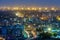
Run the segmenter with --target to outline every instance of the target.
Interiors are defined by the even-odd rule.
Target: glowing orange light
[[[36,8],[32,8],[32,10],[38,10]]]
[[[42,20],[45,18],[41,17]]]
[[[42,8],[39,8],[40,11]]]
[[[51,7],[51,10],[55,10],[54,6],[52,9]]]
[[[6,40],[2,37],[0,37],[0,40]]]
[[[36,38],[36,32],[32,31],[31,31],[34,37]]]
[[[36,10],[37,10],[37,8],[33,9]]]
[[[26,9],[30,10],[32,9],[28,8]]]
[[[24,8],[21,8],[21,10],[24,10]]]
[[[12,8],[8,7],[6,8],[9,10]]]
[[[14,7],[13,10],[18,10],[19,8],[18,7]]]
[[[45,10],[49,9],[47,8],[46,6]]]
[[[47,16],[43,16],[39,18],[42,20],[47,20],[49,18]]]
[[[24,14],[23,14],[19,12],[18,13],[17,11],[16,16],[20,17],[24,17]]]
[[[56,19],[60,21],[60,16],[57,16]]]

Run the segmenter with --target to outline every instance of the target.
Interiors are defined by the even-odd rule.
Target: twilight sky
[[[37,7],[42,6],[49,6],[47,7],[52,6],[60,7],[60,0],[0,0],[0,6],[24,6],[22,5],[27,6],[39,6]]]

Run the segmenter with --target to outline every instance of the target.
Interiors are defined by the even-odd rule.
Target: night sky
[[[0,6],[39,6],[37,7],[42,6],[53,6],[60,7],[60,0],[0,0]]]

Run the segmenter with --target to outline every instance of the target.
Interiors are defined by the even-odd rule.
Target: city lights
[[[60,21],[60,16],[57,16],[56,19]]]
[[[35,10],[35,8],[32,8],[32,10]]]
[[[28,25],[29,29],[31,26],[32,25]]]
[[[0,15],[1,18],[0,18],[0,21],[1,23],[0,24],[1,26],[0,26],[0,30],[2,31],[2,35],[4,35],[4,37],[7,37],[5,35],[7,35],[9,37],[10,35],[9,35],[11,31],[11,37],[14,38],[14,39],[17,38],[16,40],[17,40],[18,38],[17,38],[17,35],[19,38],[25,38],[25,39],[29,40],[29,38],[33,38],[33,39],[41,36],[44,36],[46,32],[46,34],[48,33],[48,34],[50,34],[50,33],[54,33],[55,31],[52,30],[56,30],[58,33],[59,31],[57,31],[57,29],[60,30],[60,28],[59,27],[60,25],[59,24],[60,24],[60,16],[59,16],[60,14],[59,14],[60,12],[59,12],[60,10],[59,11],[57,10],[57,11],[55,11],[55,8],[52,8],[52,10],[51,9],[49,9],[49,7],[43,7],[43,8],[35,8],[35,7],[32,8],[30,7],[25,8],[25,7],[19,8],[18,7],[12,7],[11,9],[9,6],[7,9],[6,8],[3,8],[4,10],[3,11],[0,11],[1,13]],[[0,39],[4,39],[4,38],[0,38]],[[2,28],[4,31],[1,30]],[[6,32],[7,29],[8,31]],[[5,27],[3,28],[3,26]],[[8,34],[7,32],[9,32]],[[15,36],[15,38],[13,36]],[[44,34],[44,35],[41,34]],[[5,14],[5,13],[7,13]],[[52,19],[54,19],[52,20]],[[4,25],[2,26],[2,25]],[[4,33],[6,33],[4,34]],[[22,36],[22,35],[24,35]],[[48,11],[48,12],[47,11]],[[58,27],[57,27],[58,26]],[[14,34],[14,35],[13,35]],[[49,35],[48,35],[49,36]],[[8,39],[8,38],[7,39]],[[11,39],[10,40],[11,40]]]
[[[36,36],[36,32],[32,31],[31,32],[36,39],[37,34]]]
[[[42,8],[39,8],[40,11]]]
[[[47,11],[51,10],[56,11],[56,10],[60,10],[59,8],[52,7],[48,8],[50,7],[42,7],[44,8],[40,7],[39,8],[35,7],[25,7],[27,8],[23,7],[0,7],[0,10],[47,10]]]
[[[6,8],[9,10],[11,10],[11,8],[9,7]]]
[[[60,40],[60,0],[0,0],[0,40]]]
[[[23,34],[26,34],[24,36],[29,38],[30,36],[28,31],[24,30]],[[27,33],[24,33],[25,32]]]
[[[21,8],[21,10],[24,10],[24,8]]]
[[[29,8],[27,8],[27,10],[32,10]]]
[[[41,16],[40,19],[44,20],[43,16],[42,18]]]
[[[0,40],[6,40],[4,38],[0,37]]]
[[[39,18],[42,20],[47,20],[48,18],[49,17],[43,16]]]
[[[18,13],[17,11],[16,16],[20,17],[24,17],[24,14],[23,14],[19,12]]]
[[[16,17],[17,16],[20,14],[16,13]]]
[[[53,29],[49,28],[48,27],[48,31],[51,31]]]
[[[45,9],[46,10],[48,10],[47,6]]]
[[[13,7],[12,10],[19,10],[19,8],[17,7]]]
[[[31,10],[37,10],[37,8],[31,8]]]
[[[56,10],[53,6],[51,9],[52,10]]]

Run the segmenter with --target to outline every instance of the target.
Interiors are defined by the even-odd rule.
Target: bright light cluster
[[[56,19],[59,20],[60,20],[60,16],[57,16]]]
[[[15,15],[19,17],[24,17],[24,14],[23,14],[19,12],[18,11]]]
[[[2,37],[0,37],[0,40],[6,40]]]
[[[51,28],[48,28],[48,31],[51,31]]]
[[[44,7],[38,7],[40,8],[31,7],[23,8],[25,7],[20,8],[22,7],[0,7],[0,10],[60,10],[59,8],[51,7],[52,8]]]

